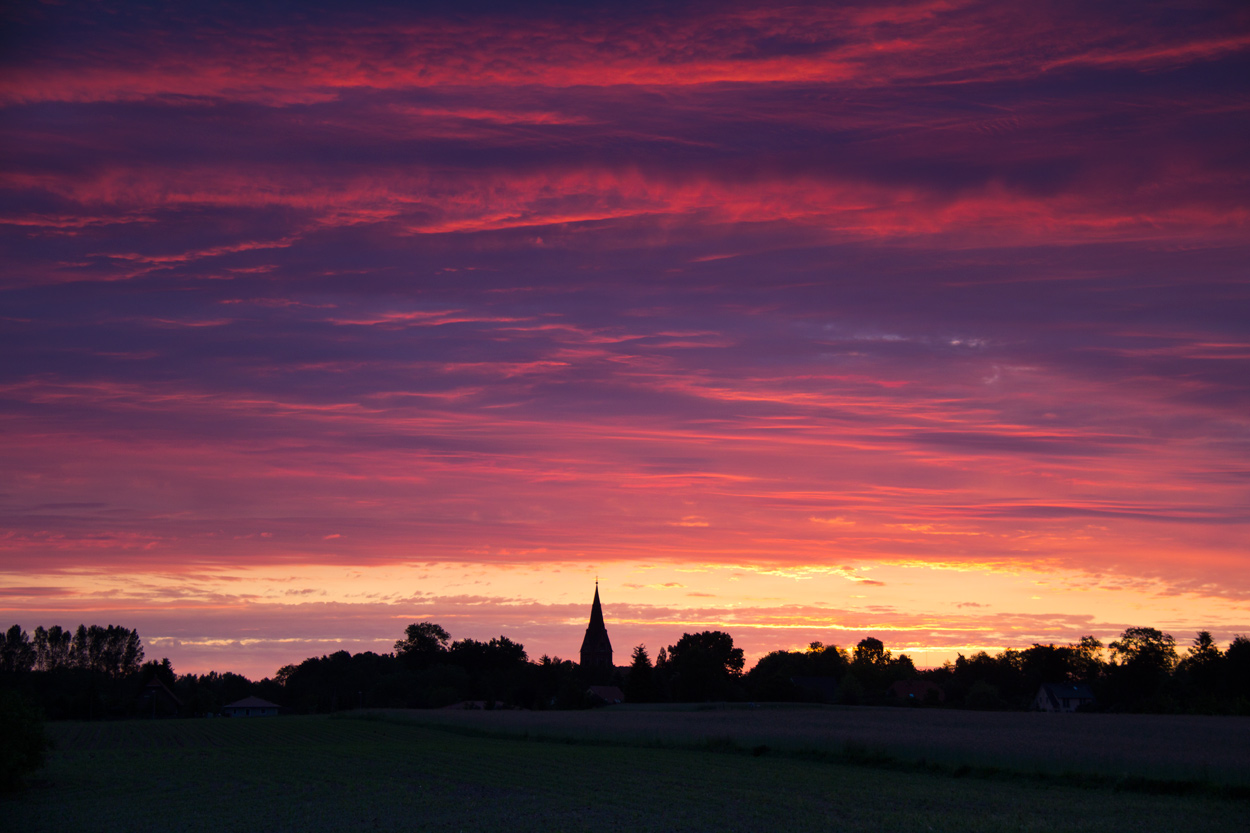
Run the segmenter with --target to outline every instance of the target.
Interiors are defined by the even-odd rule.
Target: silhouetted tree
[[[1216,714],[1224,710],[1224,693],[1225,659],[1209,631],[1199,631],[1185,655],[1178,663],[1175,674],[1176,687],[1184,701],[1185,710]]]
[[[764,701],[817,701],[825,699],[816,687],[796,685],[795,678],[816,678],[829,681],[829,688],[836,686],[844,679],[849,663],[845,650],[816,641],[810,643],[806,651],[773,651],[761,658],[746,676],[747,689],[753,699]]]
[[[110,625],[106,627],[79,625],[70,642],[68,660],[70,665],[106,675],[113,678],[122,677],[138,672],[144,657],[144,650],[137,631],[118,626]]]
[[[37,626],[33,640],[19,627],[10,628],[0,639],[0,675],[9,675],[53,718],[73,717],[83,719],[126,714],[136,694],[137,675],[143,656],[143,647],[137,631],[118,626],[81,625],[72,633],[57,626],[47,630]]]
[[[1001,708],[1011,705],[1022,708],[1022,700],[1025,696],[1023,678],[1023,662],[1021,652],[1009,650],[993,656],[982,650],[969,657],[958,655],[954,663],[945,663],[939,673],[928,675],[930,679],[944,686],[949,704],[971,708]]]
[[[846,650],[833,645],[826,645],[818,641],[811,642],[807,649],[802,655],[805,668],[809,675],[824,676],[836,676],[843,672],[849,666],[850,660]]]
[[[866,637],[857,644],[852,655],[852,663],[858,667],[883,666],[891,660],[891,653],[886,650],[882,641],[872,637]]]
[[[54,671],[70,666],[70,651],[72,634],[58,625],[46,630],[41,626],[35,629],[33,642],[36,652],[36,668],[41,671]]]
[[[169,658],[163,658],[159,661],[153,660],[146,662],[141,666],[139,674],[142,683],[145,684],[153,679],[157,679],[168,688],[173,691],[177,683],[177,678]]]
[[[1104,646],[1101,641],[1091,635],[1086,635],[1081,637],[1077,644],[1070,646],[1073,653],[1073,664],[1075,679],[1089,683],[1096,681],[1103,671],[1103,662],[1101,657]]]
[[[781,650],[768,653],[759,659],[746,675],[745,679],[749,694],[754,701],[797,702],[809,699],[811,695],[803,691],[792,682],[792,678],[798,676],[806,676],[802,653]]]
[[[554,708],[561,709],[582,708],[585,704],[585,695],[587,684],[583,677],[578,663],[554,657],[543,655],[535,667],[536,689],[532,707],[542,709]]]
[[[719,631],[704,631],[696,634],[685,633],[675,645],[667,647],[665,671],[676,699],[684,701],[702,701],[714,699],[729,699],[735,694],[735,684],[742,673],[744,658],[742,649],[734,647],[732,637],[727,633]]]
[[[668,651],[666,647],[661,647],[656,656],[653,668],[653,683],[655,691],[655,700],[663,702],[673,701],[673,692],[670,684],[671,668],[668,657]]]
[[[1224,653],[1224,685],[1230,711],[1237,714],[1250,715],[1250,637],[1243,635],[1237,635]]]
[[[442,660],[448,648],[450,634],[440,626],[431,622],[411,623],[406,629],[404,638],[395,643],[394,650],[396,655],[414,668],[424,668]]]
[[[1174,637],[1150,627],[1130,627],[1125,630],[1119,639],[1109,643],[1113,662],[1108,669],[1110,684],[1107,688],[1116,703],[1129,710],[1167,711],[1175,708],[1166,689],[1178,661]]]
[[[470,697],[491,702],[498,700],[515,703],[530,695],[526,678],[528,659],[524,647],[505,636],[501,636],[486,642],[478,641],[470,638],[454,642],[448,653],[448,663],[463,668],[470,676]]]
[[[265,691],[263,683],[256,683],[237,673],[211,671],[203,675],[187,674],[178,677],[174,691],[192,715],[220,714],[224,706],[249,696],[257,696],[286,706],[285,693],[270,681],[271,686],[278,688],[277,692]]]
[[[390,654],[381,655],[368,651],[353,655],[346,651],[339,651],[329,655],[308,659],[296,666],[284,666],[274,678],[281,686],[281,700],[287,707],[299,712],[330,712],[355,708],[406,705],[407,687],[401,681],[409,678],[410,672]]]
[[[486,642],[482,642],[469,638],[453,643],[449,652],[451,661],[464,667],[472,672],[505,669],[527,661],[528,657],[522,645],[511,640],[504,635]]]
[[[1018,708],[1029,708],[1043,683],[1093,683],[1097,676],[1097,661],[1091,662],[1090,658],[1102,646],[1096,640],[1088,644],[1061,646],[1036,644],[1020,652],[1021,668],[1021,678],[1011,692],[1012,706]],[[1093,637],[1083,637],[1083,641]]]
[[[981,710],[998,710],[1006,707],[1007,703],[1003,698],[1000,689],[996,686],[984,680],[977,680],[972,683],[964,699],[964,704],[967,708]]]
[[[633,651],[629,670],[624,691],[627,701],[634,702],[650,702],[655,699],[654,670],[652,663],[644,645],[640,644]]]
[[[463,700],[501,701],[531,707],[548,707],[568,683],[556,678],[568,675],[564,662],[547,658],[545,671],[529,661],[523,646],[503,635],[485,642],[469,638],[450,643],[449,632],[432,622],[408,625],[404,638],[396,642],[396,654],[379,655],[369,652],[353,655],[343,651],[280,668],[272,681],[260,681],[259,688],[275,692],[268,699],[279,700],[296,712],[320,712],[362,707],[441,707]]]
[[[19,625],[15,624],[8,629],[3,641],[0,645],[0,673],[15,674],[29,672],[35,665],[36,653],[29,636]]]
[[[1121,660],[1123,664],[1137,663],[1164,672],[1172,670],[1177,661],[1175,640],[1171,635],[1150,627],[1129,627],[1124,631],[1119,639],[1110,643],[1112,658]]]
[[[839,693],[839,701],[850,704],[859,702],[876,703],[886,702],[886,690],[894,682],[916,677],[917,673],[912,660],[906,654],[894,657],[879,639],[867,636],[857,644],[852,655],[849,671],[843,681],[842,689]]]

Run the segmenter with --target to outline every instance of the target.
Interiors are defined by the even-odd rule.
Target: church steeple
[[[601,675],[610,675],[613,668],[612,657],[612,649],[604,621],[598,588],[598,582],[596,581],[595,593],[588,625],[581,648],[580,657],[582,670]]]

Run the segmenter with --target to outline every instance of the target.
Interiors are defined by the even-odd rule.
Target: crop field
[[[686,745],[729,738],[745,748],[762,744],[778,751],[843,752],[847,745],[902,761],[925,761],[952,766],[992,767],[1021,773],[1078,774],[1112,777],[1129,776],[1175,780],[1208,781],[1250,788],[1250,718],[1226,716],[1008,712],[774,704],[759,706],[712,704],[672,705],[629,705],[575,712],[485,711],[402,711],[393,713],[430,725],[460,726],[530,737],[592,739],[627,742],[636,745]]]
[[[561,741],[501,735],[500,712],[459,715],[449,724],[378,715],[52,724],[57,748],[24,793],[0,799],[0,829],[19,831],[334,831],[379,830],[636,831],[836,830],[841,831],[1241,831],[1250,802],[1211,794],[1157,795],[1012,777],[958,776],[945,772],[890,770],[877,765],[838,762],[743,746],[727,737],[683,746],[627,745],[577,733],[576,720],[586,713],[564,713],[574,730]],[[464,721],[488,716],[494,723]]]

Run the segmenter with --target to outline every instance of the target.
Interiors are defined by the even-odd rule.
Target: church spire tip
[[[604,621],[598,586],[598,576],[596,582],[590,617],[581,649],[581,665],[586,668],[596,668],[599,672],[610,671],[612,667],[612,649]]]

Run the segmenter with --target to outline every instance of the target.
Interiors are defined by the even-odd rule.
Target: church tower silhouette
[[[583,670],[600,675],[610,675],[613,669],[612,656],[612,649],[604,621],[598,588],[598,583],[596,579],[595,593],[589,622],[580,651],[580,663]]]

